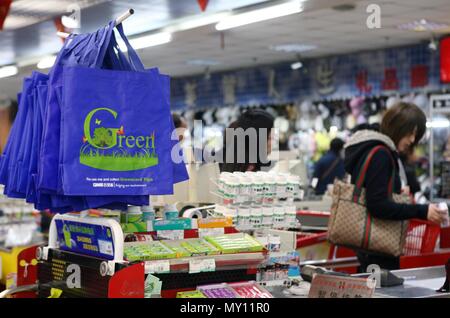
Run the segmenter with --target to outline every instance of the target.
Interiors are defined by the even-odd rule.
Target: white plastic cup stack
[[[249,229],[250,225],[250,208],[246,206],[240,206],[238,209],[238,225],[241,230],[245,230]]]
[[[272,173],[266,173],[265,178],[265,198],[267,202],[272,202],[275,197],[276,197],[277,185],[275,175]]]
[[[222,172],[219,177],[218,184],[218,190],[221,195],[225,194],[227,191],[226,187],[227,187],[226,183],[227,178],[232,175],[231,173],[227,172]]]
[[[287,185],[286,189],[287,191],[287,195],[292,198],[293,197],[297,197],[299,193],[300,189],[300,180],[299,176],[293,175],[289,175],[287,178]]]
[[[288,205],[286,206],[285,207],[285,223],[290,227],[296,227],[297,216],[296,215],[296,209],[295,205]]]
[[[252,206],[251,209],[250,224],[253,229],[257,229],[261,228],[263,215],[262,211],[262,207],[258,205],[254,205],[256,206]]]
[[[286,175],[282,174],[278,174],[276,177],[276,188],[277,198],[285,198],[287,194],[286,192],[287,184],[287,180]]]
[[[270,205],[266,205],[262,207],[262,214],[263,212],[262,219],[262,227],[264,228],[268,228],[268,229],[272,228],[273,224],[273,218],[274,210],[272,206]]]
[[[244,174],[239,176],[240,184],[240,197],[241,195],[243,201],[249,201],[251,200],[252,192],[252,180],[251,176],[247,174]]]
[[[284,207],[281,205],[276,205],[274,206],[273,219],[273,223],[275,228],[280,228],[285,227],[285,214]]]
[[[264,183],[263,176],[260,174],[253,176],[252,186],[253,192],[252,190],[253,199],[254,201],[261,202],[264,196]]]

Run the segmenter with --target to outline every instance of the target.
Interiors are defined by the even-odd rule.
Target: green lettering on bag
[[[99,112],[106,112],[112,115],[114,120],[118,118],[118,113],[112,109],[103,107],[94,109],[86,116],[84,123],[84,129],[83,144],[80,150],[80,163],[87,166],[101,170],[112,171],[131,171],[144,169],[153,166],[158,165],[159,162],[155,147],[155,133],[153,132],[148,136],[143,135],[139,136],[125,135],[124,127],[107,128],[101,126],[102,120],[95,119],[95,126],[100,126],[95,128],[92,133],[91,126],[93,123],[93,117]]]

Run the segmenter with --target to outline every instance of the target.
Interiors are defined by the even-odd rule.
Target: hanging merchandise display
[[[170,112],[170,78],[159,73],[157,68],[146,70],[125,35],[121,24],[112,21],[107,26],[89,34],[69,35],[49,75],[34,72],[30,78],[25,79],[22,92],[19,96],[19,111],[6,147],[0,162],[0,183],[5,184],[5,194],[11,197],[24,199],[40,210],[49,209],[55,212],[64,212],[100,207],[125,210],[127,205],[149,205],[149,194],[173,194],[173,184],[189,179],[184,162],[175,163],[171,158],[171,151],[178,141],[170,139],[174,126]],[[115,27],[127,48],[127,56],[119,49],[114,32]]]
[[[367,121],[363,114],[364,98],[358,97],[356,97],[351,100],[349,105],[351,110],[351,114],[347,117],[346,124],[346,125],[348,129],[352,129],[357,125],[366,123]]]

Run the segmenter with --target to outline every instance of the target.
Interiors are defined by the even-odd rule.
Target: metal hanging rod
[[[125,12],[117,18],[116,18],[115,22],[115,26],[119,25],[121,23],[129,17],[134,14],[134,9],[131,8]],[[58,31],[57,34],[59,37],[66,38],[70,36],[70,34],[65,32],[62,32]]]

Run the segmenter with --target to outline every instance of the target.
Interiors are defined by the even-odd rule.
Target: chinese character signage
[[[314,275],[308,297],[311,298],[372,298],[376,287],[376,283],[374,280],[363,278],[349,277],[317,274]]]
[[[439,64],[439,54],[430,52],[425,44],[404,47],[341,55],[317,59],[307,59],[302,61],[303,67],[296,70],[291,70],[291,62],[267,65],[223,72],[212,73],[208,79],[201,75],[184,78],[174,78],[171,82],[171,106],[175,109],[180,109],[192,107],[201,108],[216,108],[227,105],[247,106],[280,103],[294,103],[306,100],[319,101],[325,99],[343,99],[359,96],[390,96],[393,92],[401,94],[409,94],[413,91],[419,92],[436,90],[449,89],[450,85],[441,83],[440,75],[437,71]]]

